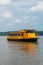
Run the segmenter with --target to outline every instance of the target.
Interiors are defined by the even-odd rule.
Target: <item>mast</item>
[[[26,29],[31,29],[29,22],[27,22],[26,25]]]

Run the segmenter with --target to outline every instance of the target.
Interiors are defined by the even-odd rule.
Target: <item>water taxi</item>
[[[21,30],[17,32],[10,32],[8,36],[7,35],[7,40],[10,41],[10,40],[19,41],[27,42],[32,41],[37,41],[38,37],[39,39],[38,35],[35,30]]]

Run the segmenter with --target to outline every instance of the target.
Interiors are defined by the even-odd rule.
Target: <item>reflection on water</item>
[[[20,45],[24,45],[20,48],[22,51],[25,51],[31,54],[34,54],[35,53],[37,48],[38,48],[38,43],[32,42],[28,42],[30,43],[24,43]]]
[[[23,51],[30,53],[30,54],[34,54],[36,51],[38,47],[38,43],[36,42],[14,42],[8,41],[9,48],[10,50],[12,46],[13,47],[15,48],[15,50],[20,50],[21,52],[25,52]],[[12,45],[13,43],[13,46]],[[13,49],[13,50],[14,50],[14,49]]]
[[[43,37],[42,36],[40,40],[39,38],[39,43],[37,42],[17,42],[11,41],[7,41],[6,37],[0,37],[0,65],[43,65],[43,39],[42,41]]]
[[[19,53],[21,55],[21,58],[22,56],[27,55],[28,56],[28,55],[31,56],[31,55],[33,56],[33,55],[35,55],[36,52],[37,52],[38,44],[37,42],[27,42],[27,43],[26,42],[11,42],[11,41],[8,41],[8,48],[11,55],[11,53],[15,53],[16,55]],[[15,50],[15,51],[14,50]],[[16,53],[17,53],[17,54]]]
[[[26,42],[15,42],[13,41],[13,42],[12,41],[7,41],[8,42],[8,56],[9,56],[9,63],[12,63],[12,64],[17,64],[17,65],[28,65],[28,62],[29,62],[29,64],[31,64],[30,61],[32,61],[32,59],[34,59],[34,56],[37,51],[37,48],[38,48],[38,43],[35,42],[27,42],[27,43]],[[14,62],[13,61],[14,61]],[[13,63],[12,62],[13,62]],[[16,63],[17,62],[17,63]]]

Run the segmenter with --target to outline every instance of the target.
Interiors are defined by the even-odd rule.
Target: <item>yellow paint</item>
[[[34,32],[30,32],[32,33],[28,32],[27,34],[25,30],[21,30],[18,32],[14,32],[10,33],[11,35],[12,36],[8,35],[7,38],[8,39],[32,39],[40,37]],[[15,34],[13,35],[17,34],[17,36],[14,36],[11,34]],[[31,30],[30,29],[30,31],[31,31]],[[21,35],[18,35],[19,34]]]

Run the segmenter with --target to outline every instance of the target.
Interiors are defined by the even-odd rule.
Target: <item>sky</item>
[[[43,0],[0,0],[0,32],[13,31],[17,31],[23,29],[35,29],[41,31],[43,31]]]

